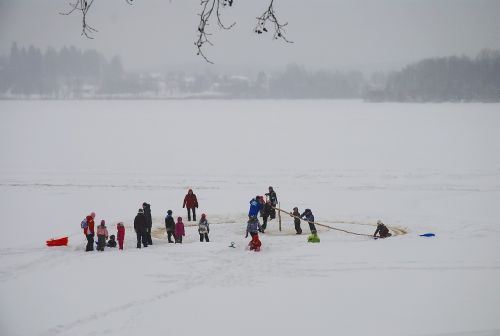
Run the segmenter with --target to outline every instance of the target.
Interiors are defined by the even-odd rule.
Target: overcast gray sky
[[[279,19],[288,23],[287,36],[294,44],[273,40],[270,34],[257,35],[252,32],[257,18],[267,7],[269,0],[234,0],[234,6],[224,11],[223,17],[226,23],[237,22],[231,31],[221,31],[214,22],[211,29],[215,46],[206,48],[206,53],[217,65],[211,66],[196,55],[194,44],[201,0],[135,0],[133,6],[127,5],[124,0],[96,0],[87,21],[99,30],[92,41],[81,36],[81,19],[77,14],[63,16],[57,13],[68,10],[70,0],[0,0],[0,54],[8,53],[12,42],[16,41],[22,46],[34,45],[39,47],[73,45],[83,49],[94,48],[109,57],[119,54],[127,69],[253,69],[257,70],[281,67],[290,63],[302,64],[311,69],[355,69],[368,70],[396,68],[410,62],[428,57],[466,54],[473,57],[483,48],[500,49],[500,0],[274,0]]]

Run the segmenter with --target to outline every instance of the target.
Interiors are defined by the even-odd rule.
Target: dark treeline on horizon
[[[364,99],[370,101],[427,102],[460,101],[500,102],[500,52],[484,49],[474,60],[465,56],[427,59],[407,66],[401,70],[390,73],[377,73],[367,78],[359,71],[344,72],[323,70],[309,71],[302,66],[293,64],[287,66],[283,71],[270,73],[260,72],[254,78],[238,75],[221,75],[210,73],[188,74],[181,72],[163,74],[157,73],[130,73],[124,70],[119,57],[114,57],[109,61],[95,49],[82,51],[72,46],[60,49],[48,48],[44,52],[33,46],[26,48],[13,43],[9,55],[0,56],[0,99],[21,99],[40,98],[45,99],[116,98],[221,98],[234,99],[241,98],[264,99]]]
[[[467,102],[500,102],[500,52],[492,50],[483,50],[474,59],[464,56],[460,57],[454,56],[450,57],[426,59],[407,66],[401,70],[390,74],[383,88],[368,90],[365,95],[365,99],[372,101],[424,102],[462,101]]]

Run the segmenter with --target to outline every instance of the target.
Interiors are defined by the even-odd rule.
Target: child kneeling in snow
[[[117,245],[115,238],[115,235],[110,235],[109,239],[107,243],[107,247],[115,248]]]
[[[389,230],[385,224],[380,220],[378,220],[377,223],[377,227],[375,232],[373,236],[375,238],[377,238],[377,234],[379,234],[379,237],[382,238],[386,238],[391,236],[391,234],[389,231]]]
[[[253,239],[249,242],[249,246],[250,250],[259,251],[260,251],[261,245],[262,245],[258,234],[259,230],[261,230],[261,226],[256,216],[252,216],[248,221],[247,224],[247,228],[245,238],[247,238],[249,233]]]

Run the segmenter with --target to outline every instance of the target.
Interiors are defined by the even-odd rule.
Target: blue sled
[[[424,237],[433,237],[436,235],[433,233],[424,233],[426,234],[422,234],[419,236]]]

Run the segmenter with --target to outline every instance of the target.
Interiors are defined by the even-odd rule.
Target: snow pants
[[[94,234],[92,233],[90,233],[86,235],[87,239],[86,251],[93,251],[94,249]]]
[[[206,243],[207,242],[209,242],[209,240],[208,233],[199,233],[200,237],[200,242],[203,242],[205,238]]]
[[[315,226],[314,223],[310,222],[309,221],[309,225],[311,233],[316,233],[317,231]]]
[[[141,248],[141,241],[143,245],[145,247],[149,246],[148,245],[146,235],[146,234],[145,230],[138,230],[137,232],[136,230],[137,240],[137,248]]]
[[[122,250],[123,250],[123,245],[124,241],[122,240],[118,240],[119,249]]]
[[[175,243],[179,243],[182,244],[182,235],[180,236],[175,236]]]
[[[146,239],[148,245],[152,245],[153,243],[152,244],[151,229],[153,228],[149,227],[146,227],[145,235]]]
[[[187,208],[188,221],[191,221],[191,212],[192,210],[193,220],[194,221],[196,221],[196,208]]]
[[[97,250],[100,251],[104,251],[104,248],[106,244],[106,237],[103,235],[98,235],[98,243]]]
[[[263,224],[262,224],[260,232],[264,233],[265,229],[266,231],[267,226],[268,216],[263,216]]]
[[[174,241],[172,240],[172,236],[173,237],[175,241],[175,237],[174,232],[173,230],[168,230],[167,228],[167,234],[168,242],[170,243],[174,243]]]
[[[297,234],[301,234],[302,232],[302,230],[300,224],[300,220],[296,220],[294,221],[295,229]]]

